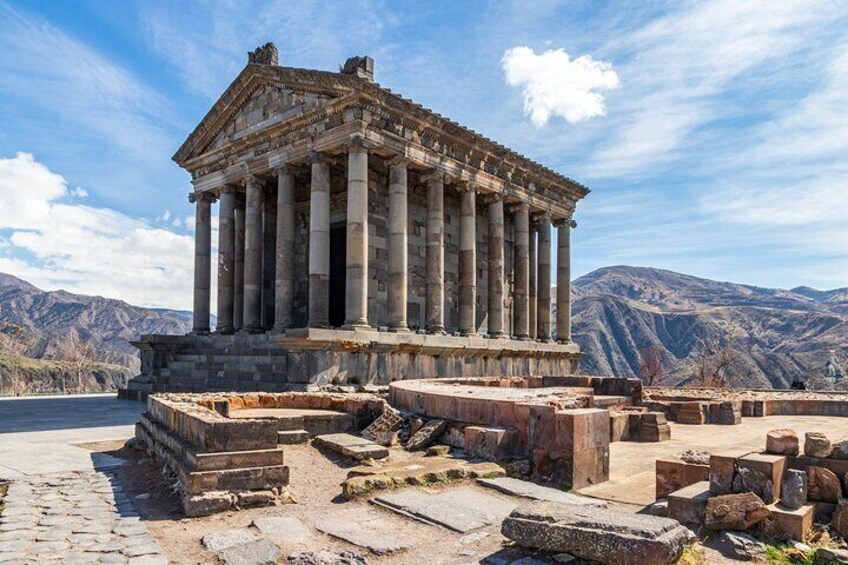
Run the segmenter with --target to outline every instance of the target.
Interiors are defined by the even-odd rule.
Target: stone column
[[[211,203],[215,200],[212,194],[200,192],[190,194],[189,200],[196,204],[195,241],[194,290],[193,313],[193,332],[200,334],[208,333],[210,329],[211,245]]]
[[[348,151],[347,214],[346,237],[346,276],[345,329],[369,329],[367,316],[368,306],[368,154],[362,137],[355,137],[351,140]]]
[[[543,216],[539,223],[538,260],[537,316],[537,339],[547,342],[551,339],[551,221],[549,216]]]
[[[262,328],[267,331],[272,329],[274,325],[275,309],[276,250],[277,228],[277,214],[276,189],[266,185],[263,204],[262,278]]]
[[[525,340],[529,339],[529,247],[530,243],[529,224],[529,207],[527,203],[520,203],[515,210],[515,250],[514,273],[515,273],[513,318],[514,322],[514,335],[519,339]]]
[[[242,330],[243,324],[244,292],[244,262],[245,240],[245,213],[244,202],[237,201],[234,213],[234,289],[233,301],[234,303],[233,314],[233,325],[234,331]]]
[[[289,168],[284,166],[276,168],[277,183],[276,265],[275,312],[274,332],[283,332],[292,325],[294,288],[295,224],[295,178]]]
[[[571,218],[565,218],[557,221],[558,234],[557,257],[557,314],[556,318],[557,340],[562,343],[571,343],[571,291],[570,268],[570,230],[577,225]]]
[[[309,238],[309,279],[308,302],[308,327],[317,328],[327,327],[329,323],[329,281],[330,259],[330,169],[328,161],[321,155],[315,155],[311,167]]]
[[[263,186],[256,177],[249,175],[245,180],[246,195],[245,218],[244,288],[243,331],[251,333],[261,332],[262,255],[263,232],[262,219]]]
[[[488,218],[489,222],[488,239],[489,254],[488,263],[489,272],[488,291],[488,334],[494,338],[506,338],[504,331],[505,260],[504,253],[504,204],[502,195],[492,195],[488,201]]]
[[[390,162],[389,173],[389,248],[388,252],[389,274],[388,299],[388,322],[390,331],[401,332],[408,331],[407,319],[408,267],[408,162],[402,158],[396,158]]]
[[[444,333],[445,329],[444,322],[444,174],[435,172],[425,177],[427,188],[427,228],[425,309],[427,330],[431,333]]]
[[[474,186],[470,184],[462,184],[460,188],[461,207],[460,220],[459,257],[459,329],[462,334],[467,336],[476,334],[476,192]]]
[[[529,234],[529,281],[528,304],[529,302],[528,313],[529,337],[535,340],[537,336],[537,226],[532,225]]]
[[[235,199],[234,188],[230,186],[224,186],[219,191],[219,227],[218,258],[217,323],[217,333],[230,334],[234,331],[233,317],[234,309],[234,275],[235,261],[234,252],[235,236],[234,229]]]

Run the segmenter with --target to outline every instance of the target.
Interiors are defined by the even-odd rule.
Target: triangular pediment
[[[325,77],[309,75],[332,75],[327,73],[279,67],[248,65],[219,99],[173,157],[176,162],[181,165],[194,158],[255,133],[280,122],[312,111],[353,90],[342,81],[329,80]]]

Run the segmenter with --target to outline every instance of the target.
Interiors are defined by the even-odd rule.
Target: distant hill
[[[191,312],[136,307],[119,300],[75,294],[63,291],[43,291],[29,283],[13,276],[0,273],[0,328],[5,328],[7,340],[15,340],[18,346],[23,347],[22,358],[41,362],[20,363],[34,379],[43,377],[46,386],[68,371],[68,360],[74,357],[72,350],[81,343],[88,344],[99,364],[89,372],[101,372],[96,384],[92,381],[90,388],[108,390],[129,376],[137,374],[140,368],[137,350],[128,343],[143,334],[168,333],[184,334],[191,330]],[[4,359],[0,359],[0,371],[9,369],[11,362],[7,351]]]
[[[732,343],[744,353],[745,375],[734,386],[787,388],[796,377],[822,373],[832,355],[844,361],[848,349],[848,288],[823,291],[802,287],[790,290],[772,289],[715,281],[653,268],[617,266],[599,269],[576,280],[573,285],[574,338],[581,346],[585,356],[581,363],[583,373],[638,376],[643,351],[652,346],[661,349],[673,382],[685,382],[688,377],[687,368],[703,343]]]

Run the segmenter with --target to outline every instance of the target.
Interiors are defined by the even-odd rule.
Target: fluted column
[[[233,317],[234,309],[234,279],[235,259],[234,255],[235,235],[234,223],[235,205],[234,187],[224,186],[219,191],[219,217],[218,268],[217,273],[218,279],[217,302],[217,333],[229,334],[234,331]]]
[[[388,254],[389,274],[388,297],[388,323],[390,331],[401,332],[408,331],[407,316],[408,266],[408,163],[404,158],[396,158],[390,162],[389,173],[389,245]]]
[[[440,173],[432,173],[425,178],[427,189],[427,229],[425,306],[427,330],[431,333],[444,333],[445,329],[444,322],[444,175]]]
[[[488,293],[488,334],[494,338],[504,338],[504,302],[505,286],[504,229],[504,203],[501,195],[492,195],[488,201],[488,218],[489,222],[488,237],[489,254],[488,263],[489,270]]]
[[[292,325],[294,288],[295,223],[295,201],[294,197],[295,179],[289,168],[284,166],[276,168],[277,182],[277,215],[276,238],[276,264],[275,315],[274,332],[283,332]]]
[[[514,273],[515,273],[513,318],[514,322],[514,335],[519,339],[525,340],[529,338],[529,223],[529,207],[527,203],[521,203],[515,209],[515,250]]]
[[[266,186],[263,198],[262,286],[262,327],[265,331],[273,329],[275,314],[276,268],[277,211],[276,187]]]
[[[243,325],[243,331],[254,333],[261,332],[262,259],[263,227],[262,216],[263,186],[256,177],[249,175],[245,180],[246,197],[245,216],[244,288]]]
[[[189,200],[196,204],[195,238],[194,290],[193,311],[193,333],[208,333],[210,329],[211,247],[211,204],[214,200],[214,195],[207,193],[190,193]]]
[[[309,251],[308,327],[327,327],[329,323],[329,281],[330,259],[330,171],[329,164],[323,156],[316,154],[311,165]]]
[[[551,338],[551,221],[549,216],[544,216],[539,223],[538,260],[537,316],[538,327],[537,332],[537,339],[548,342]]]
[[[464,335],[476,335],[476,192],[475,187],[470,184],[460,185],[461,210],[460,216],[459,257],[459,330]]]
[[[244,292],[244,262],[245,240],[245,213],[244,202],[237,200],[234,215],[234,262],[233,325],[234,331],[242,330],[243,324]]]
[[[364,329],[369,328],[367,316],[368,306],[368,154],[362,137],[355,137],[351,140],[348,151],[347,214],[346,237],[346,276],[345,329]]]
[[[531,224],[529,234],[529,272],[528,311],[529,338],[536,339],[537,335],[537,227]]]
[[[570,230],[577,225],[570,217],[557,221],[558,234],[557,257],[557,315],[556,319],[557,341],[567,343],[571,343],[571,295],[570,256]]]

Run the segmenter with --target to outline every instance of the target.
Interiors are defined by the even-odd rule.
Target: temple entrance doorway
[[[346,286],[346,223],[331,224],[330,237],[330,269],[329,292],[329,326],[334,327],[341,327],[345,321]]]

